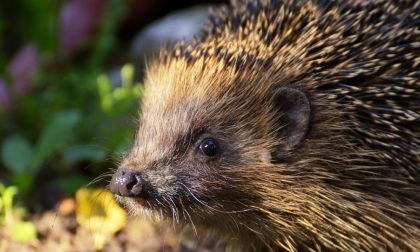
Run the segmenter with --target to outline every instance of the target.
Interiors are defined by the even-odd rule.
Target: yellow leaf
[[[93,189],[81,188],[76,193],[76,199],[77,203],[76,216],[77,222],[90,230],[95,238],[95,247],[100,250],[103,246],[106,238],[114,234],[123,228],[127,222],[127,214],[117,203],[110,192],[104,188]]]

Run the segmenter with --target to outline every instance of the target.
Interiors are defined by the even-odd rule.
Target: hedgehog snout
[[[111,192],[117,195],[125,197],[140,197],[143,190],[144,184],[144,180],[142,177],[140,172],[131,169],[125,168],[119,168],[112,177],[110,184],[110,188]]]

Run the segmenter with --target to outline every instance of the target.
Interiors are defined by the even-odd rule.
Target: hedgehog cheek
[[[272,156],[272,160],[281,160],[284,155],[294,150],[305,138],[308,129],[311,110],[310,109],[310,104],[305,94],[299,90],[292,88],[280,88],[273,93],[272,100],[277,115],[278,113],[278,119],[277,121],[279,128],[277,135],[279,139],[280,144],[275,147],[271,154]]]

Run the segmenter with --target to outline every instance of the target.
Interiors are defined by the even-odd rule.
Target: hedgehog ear
[[[310,104],[305,94],[297,89],[291,88],[282,88],[275,91],[273,96],[273,107],[278,114],[278,126],[280,127],[278,131],[279,140],[280,144],[271,153],[273,160],[279,160],[288,152],[293,150],[303,141],[308,129],[310,116]]]

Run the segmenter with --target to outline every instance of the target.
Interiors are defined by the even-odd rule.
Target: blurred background
[[[142,78],[144,61],[158,54],[161,45],[169,47],[180,40],[187,40],[199,34],[200,27],[204,24],[210,8],[215,9],[225,1],[123,0],[20,0],[16,1],[0,1],[0,251],[177,251],[206,250],[197,247],[185,238],[175,234],[172,227],[157,223],[151,223],[146,220],[129,219],[106,190],[109,175],[131,143],[136,126],[142,92]]]

